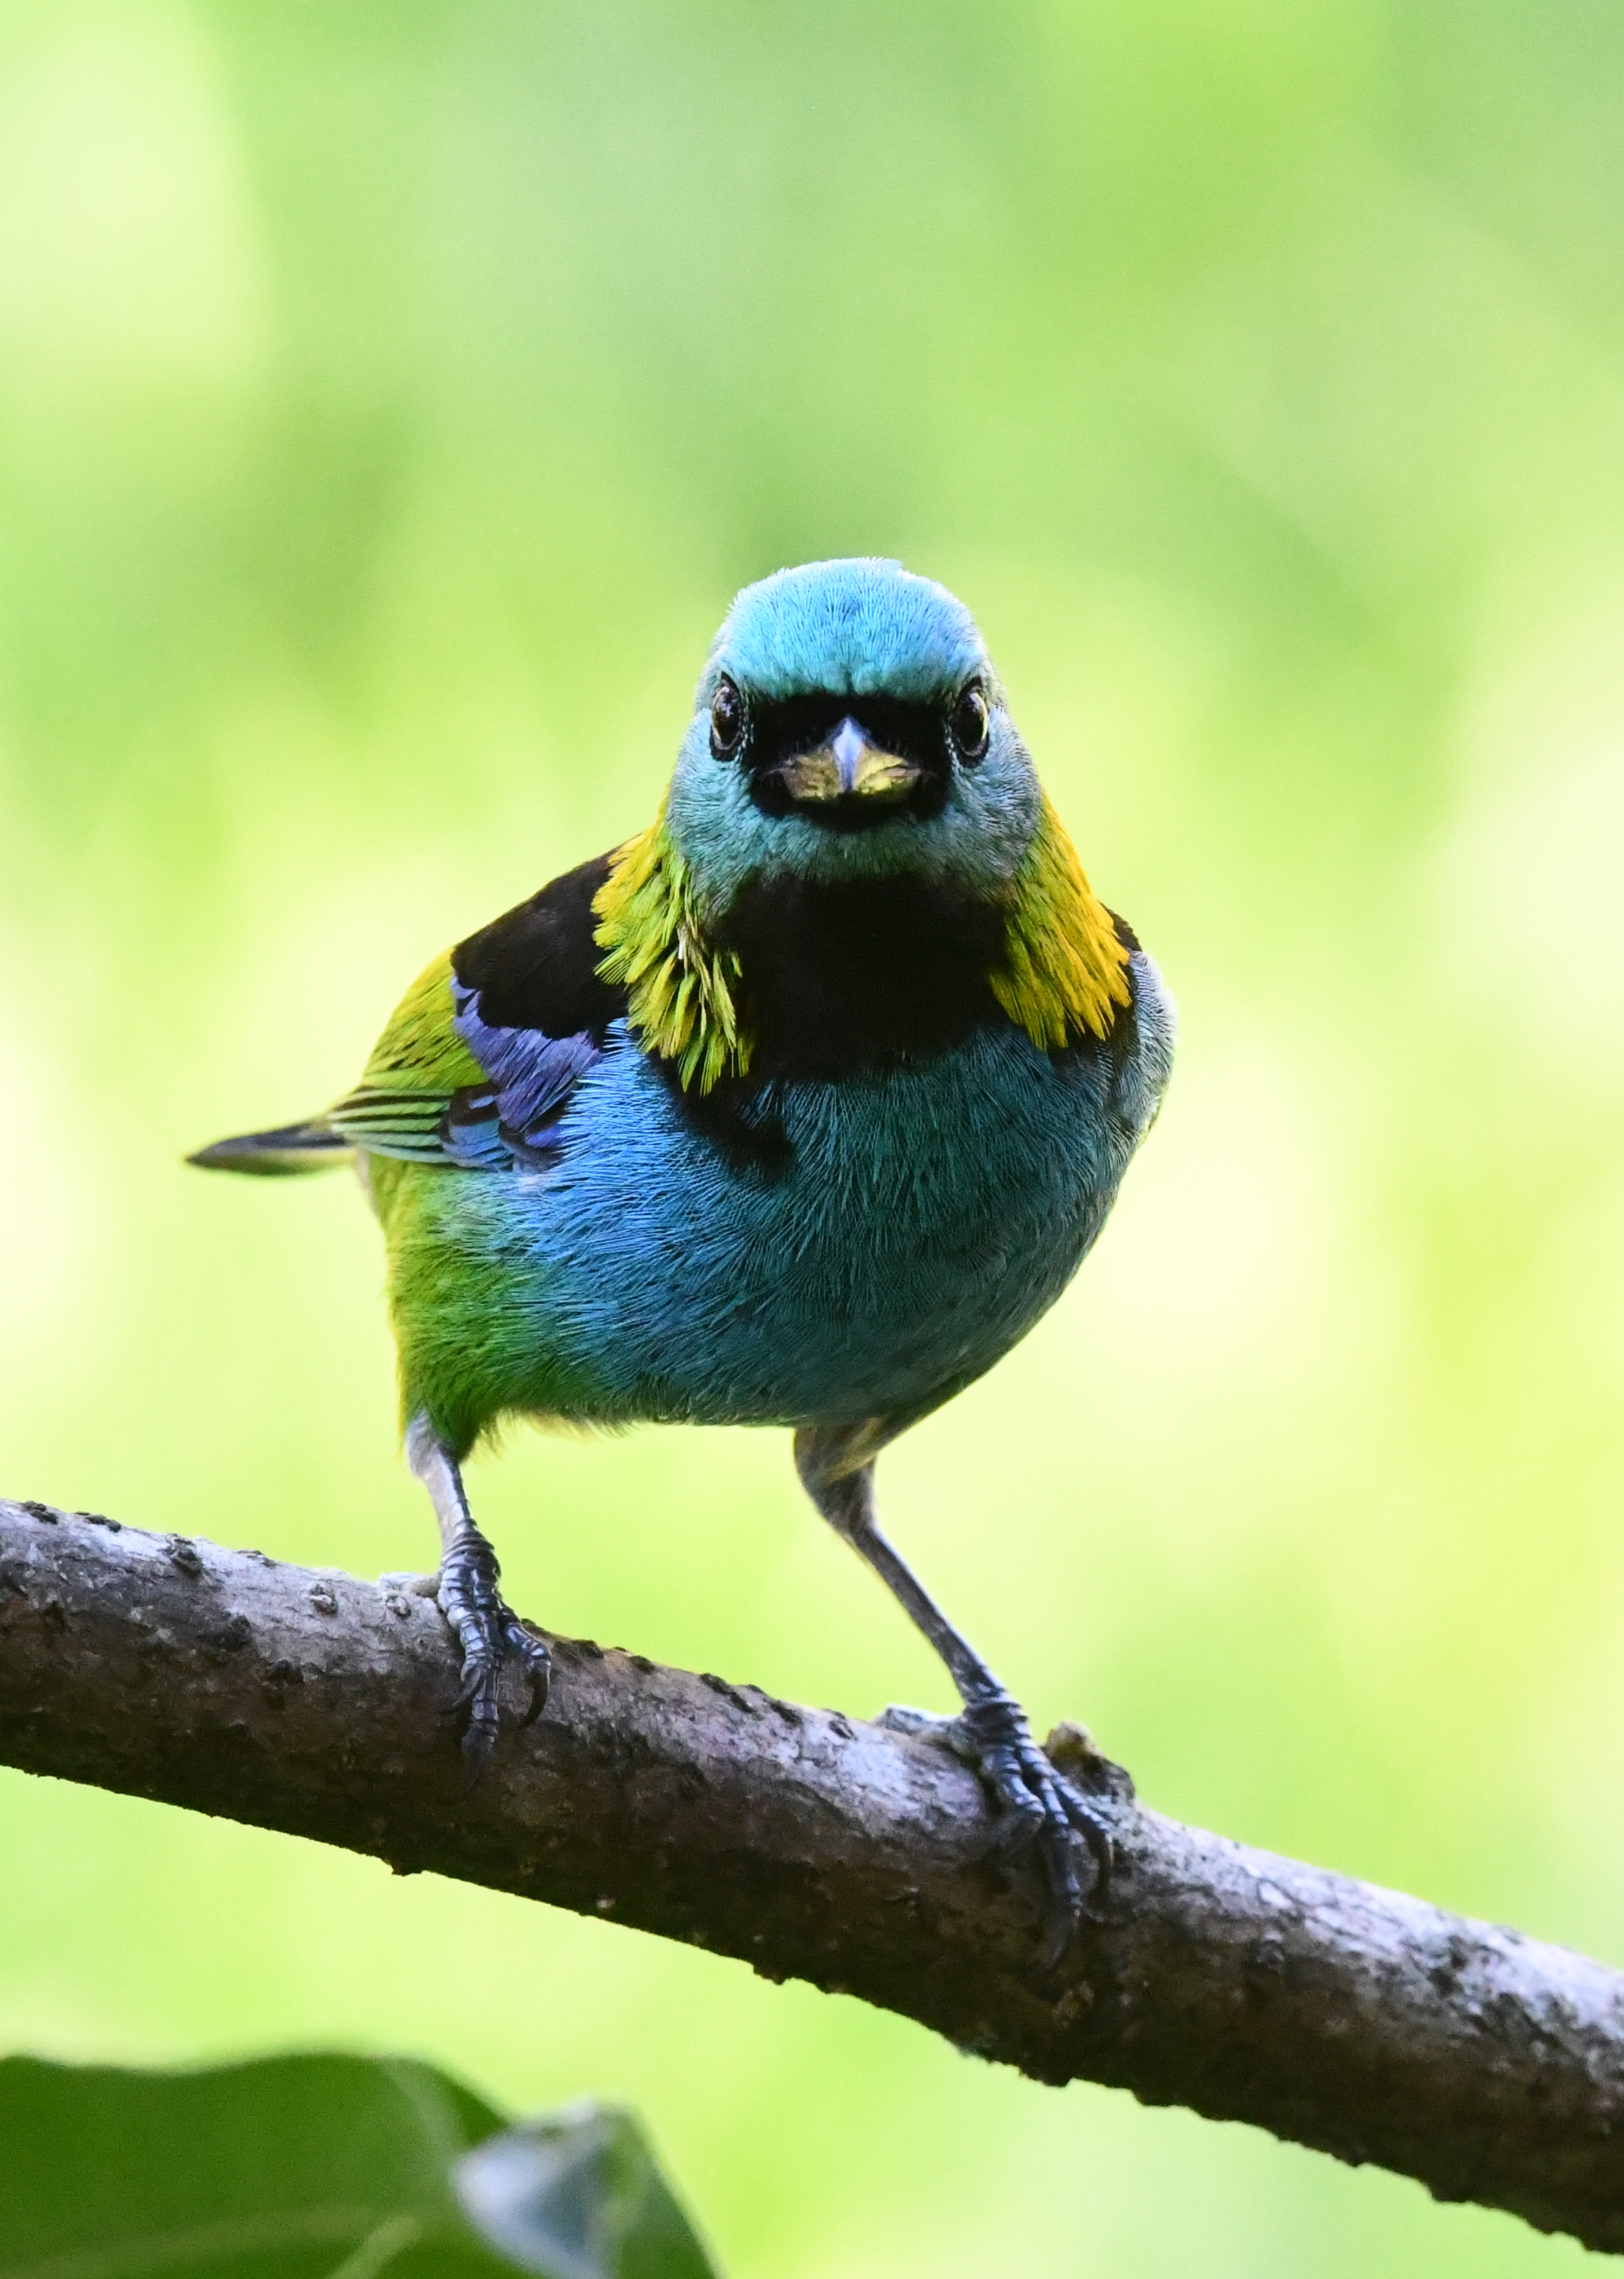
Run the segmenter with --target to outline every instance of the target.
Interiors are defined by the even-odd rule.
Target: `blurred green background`
[[[378,1239],[348,1179],[259,1187],[185,1171],[185,1148],[317,1107],[349,1083],[400,990],[435,950],[649,817],[711,628],[739,583],[800,558],[883,550],[948,582],[977,610],[1092,876],[1156,950],[1183,1006],[1182,1061],[1167,1112],[1080,1283],[1023,1349],[884,1463],[893,1529],[1039,1718],[1084,1715],[1162,1808],[1624,1961],[1624,19],[1613,0],[1152,0],[1152,5],[440,0],[0,6],[0,1487],[368,1573],[430,1560],[430,1515],[396,1460]],[[421,2053],[518,2108],[594,2090],[634,2100],[736,2279],[1559,2274],[1579,2251],[1246,2132],[989,2070],[892,2019],[620,1930],[132,1800],[0,1774],[0,2046],[157,2062],[311,2044]],[[472,1483],[521,1608],[552,1624],[860,1712],[945,1692],[907,1625],[802,1502],[781,1436],[655,1431],[593,1446],[524,1436]]]

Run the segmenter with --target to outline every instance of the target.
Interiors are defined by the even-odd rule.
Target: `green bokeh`
[[[401,987],[438,948],[649,816],[709,633],[736,586],[787,560],[883,550],[946,579],[976,609],[1086,864],[1162,959],[1185,1024],[1172,1099],[1095,1261],[1027,1346],[884,1463],[894,1530],[1040,1719],[1084,1715],[1163,1808],[1624,1961],[1624,20],[1613,0],[1153,0],[1151,5],[444,0],[12,1],[0,32],[0,1485],[366,1572],[427,1560],[429,1516],[396,1462],[377,1237],[347,1179],[267,1188],[185,1172],[184,1148],[317,1106],[349,1081]],[[134,2062],[317,2045],[421,2053],[522,2110],[596,2091],[638,2105],[736,2279],[1061,2279],[1114,2268],[1146,2279],[1486,2279],[1578,2270],[1578,2250],[1242,2131],[992,2072],[892,2019],[609,1927],[156,1807],[0,1775],[0,2045]],[[520,1605],[548,1623],[857,1711],[945,1695],[907,1625],[803,1506],[780,1437],[652,1431],[594,1446],[525,1437],[472,1481]]]

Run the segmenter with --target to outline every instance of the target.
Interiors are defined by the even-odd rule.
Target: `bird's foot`
[[[522,1623],[499,1593],[500,1566],[492,1545],[471,1526],[463,1531],[446,1554],[439,1575],[436,1596],[440,1609],[458,1641],[463,1655],[461,1686],[447,1714],[464,1715],[461,1746],[466,1769],[465,1790],[473,1786],[492,1754],[501,1725],[501,1679],[505,1661],[510,1654],[520,1663],[529,1698],[522,1724],[532,1722],[547,1703],[552,1660],[548,1646]]]
[[[1012,1861],[1035,1846],[1043,1863],[1049,1889],[1049,1907],[1042,1961],[1045,1969],[1057,1966],[1076,1930],[1086,1897],[1099,1900],[1107,1888],[1113,1867],[1113,1838],[1106,1817],[1056,1767],[1034,1738],[1026,1714],[1014,1699],[1000,1692],[971,1703],[952,1718],[893,1705],[877,1722],[891,1730],[935,1738],[976,1771],[993,1797],[1001,1821],[992,1848],[997,1856]],[[1094,1868],[1087,1893],[1078,1873],[1077,1838],[1086,1847]]]

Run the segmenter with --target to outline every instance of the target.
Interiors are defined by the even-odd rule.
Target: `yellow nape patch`
[[[592,907],[600,921],[594,938],[606,953],[597,970],[604,978],[629,987],[628,1018],[648,1052],[675,1063],[684,1088],[696,1082],[701,1093],[709,1093],[724,1075],[744,1075],[749,1067],[753,1042],[739,1026],[733,990],[741,971],[738,955],[709,945],[687,867],[664,829],[663,817],[618,850]]]
[[[1057,1049],[1085,1030],[1101,1040],[1108,1034],[1117,1010],[1131,1003],[1127,966],[1130,953],[1116,938],[1112,918],[1092,889],[1065,829],[1046,795],[1035,840],[1015,883],[1002,963],[990,978],[1000,1007],[1044,1050]]]

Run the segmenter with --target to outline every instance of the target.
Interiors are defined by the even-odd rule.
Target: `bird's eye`
[[[990,738],[990,711],[984,693],[979,683],[972,680],[961,690],[954,704],[949,721],[950,733],[961,759],[969,764],[981,760],[987,752]]]
[[[746,725],[745,705],[738,687],[731,679],[724,676],[720,681],[713,698],[710,712],[710,741],[713,753],[718,759],[731,756],[737,751],[743,739]]]

